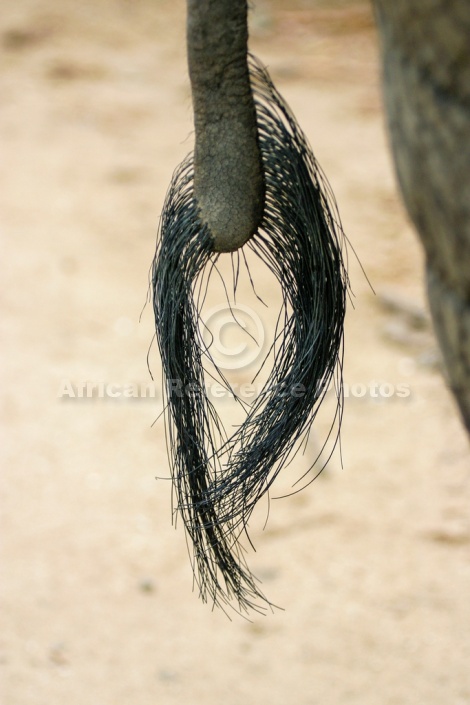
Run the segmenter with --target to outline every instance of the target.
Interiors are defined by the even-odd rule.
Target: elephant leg
[[[470,433],[470,40],[470,6],[467,0],[374,0],[382,48],[385,103],[393,154],[399,183],[408,212],[416,227],[425,250],[429,301],[436,332],[443,354],[450,386],[457,400],[465,425]]]
[[[470,432],[470,309],[467,301],[466,305],[461,298],[436,274],[434,270],[428,267],[427,275],[428,291],[429,300],[435,328],[444,357],[449,377],[450,386],[459,404],[466,427]]]

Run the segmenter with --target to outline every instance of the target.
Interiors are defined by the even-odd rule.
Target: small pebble
[[[151,593],[155,592],[156,586],[154,581],[150,578],[143,578],[139,583],[139,589],[143,592],[147,593]]]

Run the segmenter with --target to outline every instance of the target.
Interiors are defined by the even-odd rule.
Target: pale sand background
[[[383,292],[421,310],[424,305],[420,250],[398,200],[383,126],[375,36],[368,5],[349,3],[345,7],[299,2],[257,3],[250,46],[272,70],[273,78],[297,116],[333,186],[347,233],[379,295],[374,297],[352,255],[350,272],[356,301],[347,319],[345,382],[352,384],[409,384],[410,397],[375,400],[369,396],[347,399],[342,436],[343,467],[336,453],[329,472],[299,495],[272,504],[268,527],[262,532],[263,516],[252,526],[257,553],[247,557],[270,599],[286,610],[248,621],[209,610],[191,591],[191,575],[182,528],[171,528],[170,483],[153,479],[168,472],[162,422],[152,426],[161,402],[61,401],[57,396],[61,381],[147,382],[146,355],[153,331],[150,305],[138,321],[145,299],[159,213],[172,171],[191,146],[191,108],[185,62],[183,2],[5,0],[1,20],[1,221],[4,256],[2,282],[2,382],[3,416],[0,698],[2,705],[293,704],[463,705],[470,702],[470,606],[469,447],[439,370],[435,343],[428,328],[401,308],[395,313],[383,305]],[[281,478],[281,492],[306,470],[308,459],[300,459]],[[151,365],[159,384],[159,358],[152,349]]]

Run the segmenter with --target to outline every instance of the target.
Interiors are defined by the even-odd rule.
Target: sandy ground
[[[1,21],[1,100],[2,356],[1,586],[0,695],[1,705],[261,704],[470,704],[470,601],[469,446],[443,378],[424,303],[421,252],[398,199],[383,125],[375,33],[367,4],[300,3],[257,3],[252,26],[251,49],[269,66],[275,82],[297,116],[333,186],[346,231],[377,293],[373,294],[353,254],[349,260],[354,299],[347,316],[345,371],[347,390],[342,438],[342,460],[336,452],[327,473],[301,493],[271,504],[269,521],[263,531],[265,507],[251,531],[258,552],[248,551],[248,561],[270,599],[285,609],[247,620],[209,609],[192,591],[192,577],[182,527],[172,528],[170,482],[155,479],[169,474],[162,420],[152,425],[161,409],[161,394],[156,399],[60,398],[64,383],[142,384],[149,381],[146,358],[153,331],[151,305],[143,309],[159,214],[173,169],[192,146],[192,116],[185,62],[183,2],[106,0],[87,4],[76,0],[5,0]],[[280,477],[279,493],[287,491],[306,469],[312,448]],[[152,347],[150,365],[161,393],[158,355]],[[256,283],[268,299],[273,292],[261,271]],[[317,439],[327,423],[319,419]],[[268,329],[272,310],[263,319]]]

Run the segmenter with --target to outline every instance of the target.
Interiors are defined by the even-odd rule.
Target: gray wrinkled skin
[[[407,209],[416,227],[425,250],[429,301],[436,331],[444,356],[450,386],[457,399],[466,427],[470,430],[470,0],[374,0],[382,47],[384,91],[390,136],[399,183]]]
[[[192,91],[196,139],[195,144],[195,178],[194,187],[201,218],[209,227],[214,243],[214,251],[227,252],[239,248],[255,233],[262,218],[264,203],[264,185],[260,150],[258,144],[255,107],[251,90],[247,62],[247,0],[188,0],[187,40],[189,69]]]

